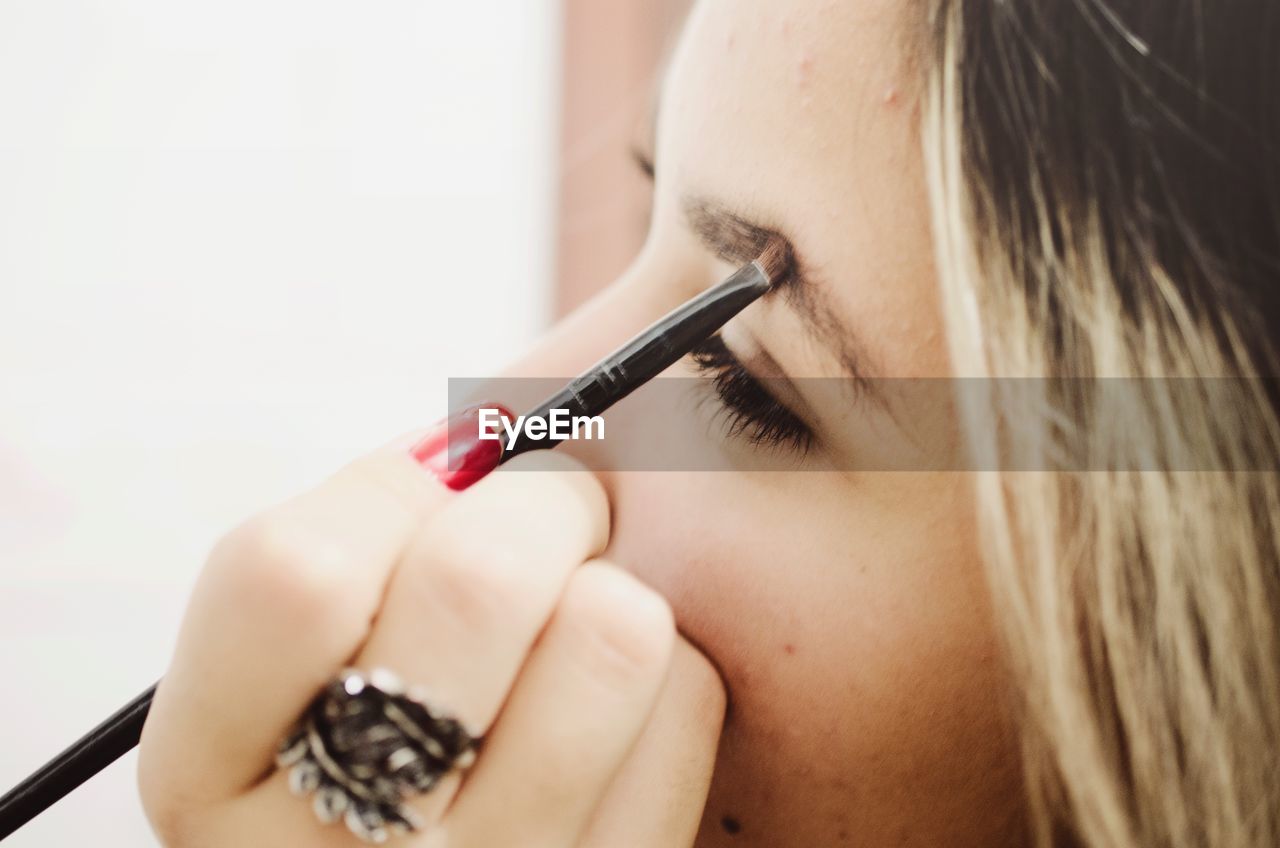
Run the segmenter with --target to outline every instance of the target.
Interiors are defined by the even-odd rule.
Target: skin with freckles
[[[818,443],[810,454],[766,472],[754,450],[691,418],[687,427],[707,431],[705,451],[722,453],[733,470],[716,473],[606,473],[615,526],[607,553],[670,599],[681,631],[721,669],[731,701],[697,846],[986,845],[1017,843],[1021,792],[1001,666],[975,542],[971,475],[939,472],[839,472],[857,452],[879,450],[904,434],[865,423],[876,414],[864,404],[808,398],[796,383]],[[657,315],[719,279],[734,266],[708,250],[688,224],[687,197],[706,198],[789,238],[812,290],[878,377],[950,377],[936,291],[911,56],[910,5],[896,0],[707,0],[694,8],[664,81],[653,150],[656,172],[652,228],[645,248],[625,276],[509,373],[522,376],[574,374]],[[778,297],[752,305],[722,333],[726,344],[752,369],[772,369],[791,378],[840,376],[844,363],[792,298]]]

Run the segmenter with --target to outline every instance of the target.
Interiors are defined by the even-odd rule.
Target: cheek
[[[856,830],[860,838],[907,833],[956,837],[956,825],[976,808],[989,814],[998,793],[1013,793],[1007,767],[998,666],[982,581],[972,543],[966,488],[960,475],[863,475],[854,482],[840,475],[815,473],[727,474],[632,474],[614,481],[617,522],[610,553],[670,598],[682,630],[716,662],[726,678],[732,702],[707,813],[714,839],[725,815],[743,825],[736,846],[753,831],[763,844],[794,845],[802,831],[811,844],[835,844]]]

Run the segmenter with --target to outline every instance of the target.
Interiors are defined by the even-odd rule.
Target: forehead
[[[875,327],[878,358],[893,377],[942,371],[940,345],[921,350],[921,340],[936,337],[931,242],[918,127],[915,75],[909,49],[911,0],[703,0],[692,13],[665,79],[656,148],[659,179],[654,222],[676,231],[681,194],[710,196],[791,238],[806,270],[825,283],[825,298],[850,326]]]
[[[672,64],[665,89],[661,133],[659,155],[680,170],[674,175],[682,184],[717,187],[743,180],[743,166],[760,165],[752,174],[750,191],[763,206],[776,194],[812,189],[823,183],[843,186],[846,198],[853,178],[867,178],[858,172],[868,147],[895,147],[906,125],[900,108],[904,58],[901,1],[859,0],[707,0],[695,6]]]

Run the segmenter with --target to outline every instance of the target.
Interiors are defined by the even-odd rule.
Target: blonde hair
[[[953,363],[958,376],[985,378],[986,393],[966,392],[961,403],[971,450],[1018,469],[976,474],[988,576],[1021,700],[1028,806],[1035,843],[1099,846],[1280,846],[1280,560],[1277,405],[1269,381],[1277,362],[1270,340],[1280,325],[1280,188],[1276,144],[1280,121],[1269,53],[1280,40],[1280,13],[1233,0],[1201,4],[1186,0],[1041,0],[1037,2],[931,0],[928,8],[923,130],[938,262]],[[1095,404],[1079,384],[1054,378],[1133,378],[1124,404]],[[997,378],[1033,378],[1037,391],[1008,392]],[[1063,442],[1084,462],[1062,470]]]

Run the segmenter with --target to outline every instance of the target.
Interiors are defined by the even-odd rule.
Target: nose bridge
[[[529,352],[503,370],[496,385],[495,397],[485,398],[510,404],[520,398],[513,410],[521,414],[607,355],[689,296],[688,286],[681,283],[690,276],[682,271],[673,252],[652,250],[650,244],[617,280],[550,329]],[[609,438],[610,429],[622,426],[616,414],[607,413],[604,440],[569,440],[555,449],[575,457],[598,475],[612,497],[618,469],[627,465],[612,450],[614,441]],[[536,394],[536,401],[520,406]]]
[[[501,377],[568,378],[579,374],[693,294],[681,281],[689,276],[687,272],[682,273],[676,251],[662,248],[651,240],[623,273],[593,298],[557,323],[525,354],[503,370]]]

